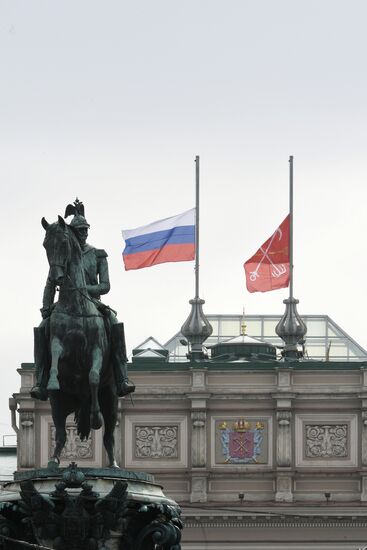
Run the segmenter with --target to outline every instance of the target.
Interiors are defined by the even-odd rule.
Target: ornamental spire
[[[246,336],[247,324],[246,325],[245,314],[245,309],[243,306],[243,313],[241,323],[241,334],[242,336]]]

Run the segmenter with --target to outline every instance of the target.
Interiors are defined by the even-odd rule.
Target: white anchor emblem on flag
[[[274,240],[277,235],[279,235],[279,242],[283,237],[282,231],[279,226],[272,236],[265,251],[261,246],[260,250],[263,254],[263,255],[258,264],[255,270],[250,273],[250,280],[255,281],[260,276],[258,272],[262,263],[266,258],[272,266],[272,270],[271,273],[274,278],[278,278],[282,275],[286,273],[287,269],[284,264],[274,264],[271,259],[269,255],[269,251]]]

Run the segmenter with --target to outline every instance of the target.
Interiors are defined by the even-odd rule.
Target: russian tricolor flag
[[[123,255],[125,270],[138,269],[148,267],[162,263],[194,260],[195,256],[195,208],[175,216],[154,222],[148,225],[129,230],[123,230],[122,234],[126,244]]]

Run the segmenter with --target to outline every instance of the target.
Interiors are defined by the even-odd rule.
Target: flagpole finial
[[[181,329],[182,333],[190,343],[190,349],[189,358],[195,362],[202,360],[204,358],[203,347],[203,342],[213,333],[213,328],[204,313],[202,307],[205,301],[197,296],[189,301],[192,307],[190,314]]]
[[[247,327],[245,319],[245,309],[243,306],[243,311],[241,323],[241,334],[242,336],[246,336],[246,331]]]
[[[285,359],[294,360],[300,358],[300,353],[298,350],[298,345],[303,345],[307,330],[306,326],[299,314],[297,310],[297,305],[300,301],[293,297],[289,297],[282,302],[287,306],[285,312],[278,323],[275,329],[276,333],[285,343],[284,354]]]

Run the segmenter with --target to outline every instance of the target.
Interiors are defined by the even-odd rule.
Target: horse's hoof
[[[109,466],[107,467],[115,469],[120,469],[120,468],[116,461],[114,459],[113,463],[109,464]]]
[[[33,399],[37,399],[43,401],[47,401],[48,399],[48,394],[46,389],[45,387],[36,385],[30,390],[30,394]]]
[[[55,458],[53,458],[48,461],[48,465],[47,468],[51,470],[55,470],[58,469],[59,465],[59,461]]]
[[[50,379],[47,386],[47,390],[51,391],[54,390],[59,390],[60,388],[59,382],[56,380],[55,379],[53,380]]]
[[[103,423],[102,417],[100,413],[95,413],[97,414],[92,414],[90,418],[90,425],[92,429],[97,430],[101,428]]]

